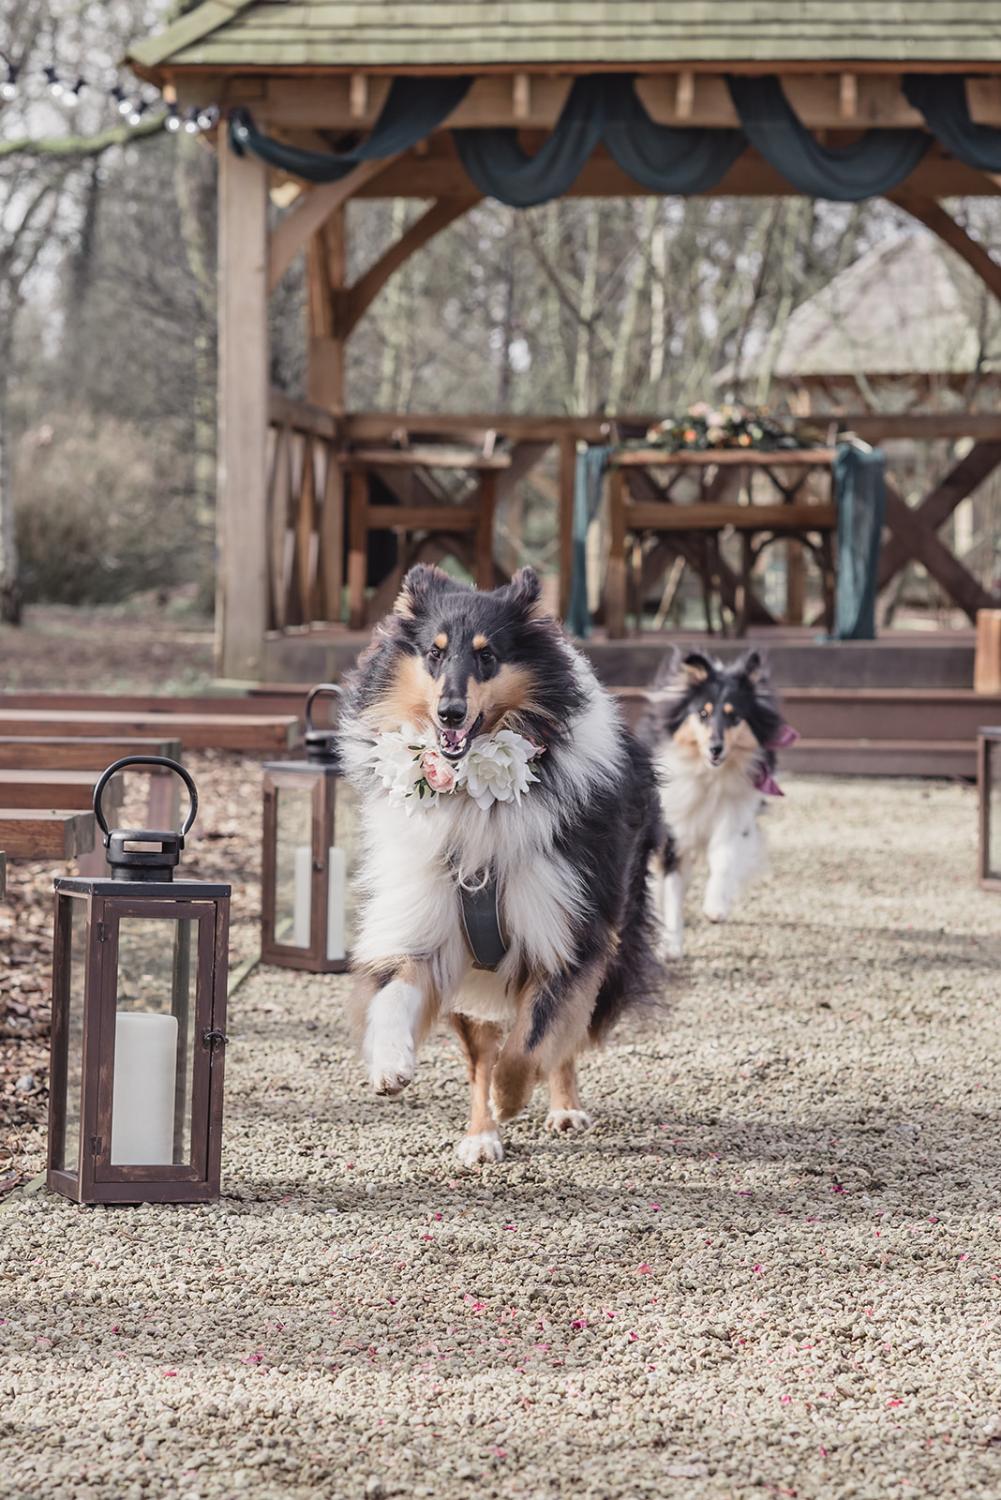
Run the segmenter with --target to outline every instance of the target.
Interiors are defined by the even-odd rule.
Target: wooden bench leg
[[[610,479],[610,547],[606,581],[606,619],[608,638],[621,639],[626,635],[626,549],[625,478],[622,470],[613,468]]]
[[[747,631],[749,618],[751,587],[754,563],[753,532],[741,532],[741,571],[736,598],[736,632],[739,637],[744,637]]]
[[[833,535],[828,531],[821,534],[821,555],[824,617],[826,629],[829,635],[833,634],[835,625],[835,595],[836,585]]]
[[[494,587],[495,577],[493,554],[494,516],[496,505],[496,474],[488,469],[480,474],[478,505],[478,518],[476,538],[476,582],[479,589],[489,591]]]
[[[357,630],[365,627],[365,589],[367,578],[367,555],[369,482],[367,474],[359,470],[351,472],[349,505],[350,516],[348,571],[348,594],[349,628]]]

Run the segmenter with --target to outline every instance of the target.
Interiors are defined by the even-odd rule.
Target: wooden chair
[[[495,434],[487,433],[480,448],[428,442],[410,446],[404,433],[399,447],[360,448],[346,452],[341,461],[349,479],[349,536],[348,581],[349,627],[360,630],[366,623],[365,589],[369,533],[381,530],[395,530],[401,541],[401,560],[390,581],[393,588],[427,542],[438,542],[441,554],[451,552],[472,563],[471,571],[479,588],[492,588],[496,581],[493,545],[498,473],[511,467],[509,454],[495,452]],[[396,504],[374,503],[371,494],[371,478],[382,472],[410,477],[410,488],[418,497]],[[435,471],[459,471],[474,477],[473,498],[454,502],[431,479]],[[388,591],[381,592],[375,613],[382,614]]]

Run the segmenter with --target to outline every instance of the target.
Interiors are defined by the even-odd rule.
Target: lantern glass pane
[[[357,865],[357,845],[359,834],[358,803],[354,787],[339,777],[335,785],[333,801],[333,826],[328,854],[328,893],[327,960],[344,960],[350,952],[354,936],[357,886],[352,874]]]
[[[185,1165],[192,1161],[191,1110],[195,1048],[195,967],[197,959],[197,924],[191,920],[123,916],[119,923],[114,1065],[110,1160],[112,1165]]]
[[[304,778],[301,786],[284,784],[276,789],[275,834],[275,891],[274,930],[276,943],[308,950],[311,945],[311,913],[313,861],[312,838],[313,778]]]
[[[60,982],[66,986],[66,1083],[64,1104],[62,1140],[56,1153],[56,1167],[75,1174],[79,1166],[83,1065],[83,1032],[85,985],[90,933],[89,904],[83,898],[61,897],[67,917],[66,926],[68,952],[65,970]]]
[[[987,739],[986,744],[987,766],[987,786],[986,875],[993,880],[1001,879],[1001,740]]]

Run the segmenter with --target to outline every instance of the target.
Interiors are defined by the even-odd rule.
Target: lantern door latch
[[[223,1046],[227,1043],[228,1039],[227,1035],[222,1031],[218,1029],[206,1029],[202,1034],[202,1043],[207,1048],[213,1049],[217,1046]]]

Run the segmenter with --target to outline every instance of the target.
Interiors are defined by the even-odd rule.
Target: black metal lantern
[[[320,684],[309,691],[305,709],[305,760],[266,763],[264,767],[262,883],[262,960],[266,963],[318,972],[344,972],[349,966],[351,921],[353,906],[350,876],[356,829],[356,803],[352,792],[339,773],[335,729],[314,727],[312,709],[318,697],[339,697],[340,689],[332,684]]]
[[[182,766],[164,756],[136,756],[119,759],[104,772],[94,790],[94,811],[107,848],[111,877],[56,879],[48,1171],[49,1187],[84,1203],[204,1201],[219,1196],[230,886],[174,879],[174,872],[199,806],[195,784]],[[169,767],[184,781],[191,801],[182,831],[108,830],[101,797],[111,777],[132,764]]]
[[[979,874],[981,886],[986,889],[1001,890],[1001,727],[988,727],[979,729],[978,738],[979,847]]]

